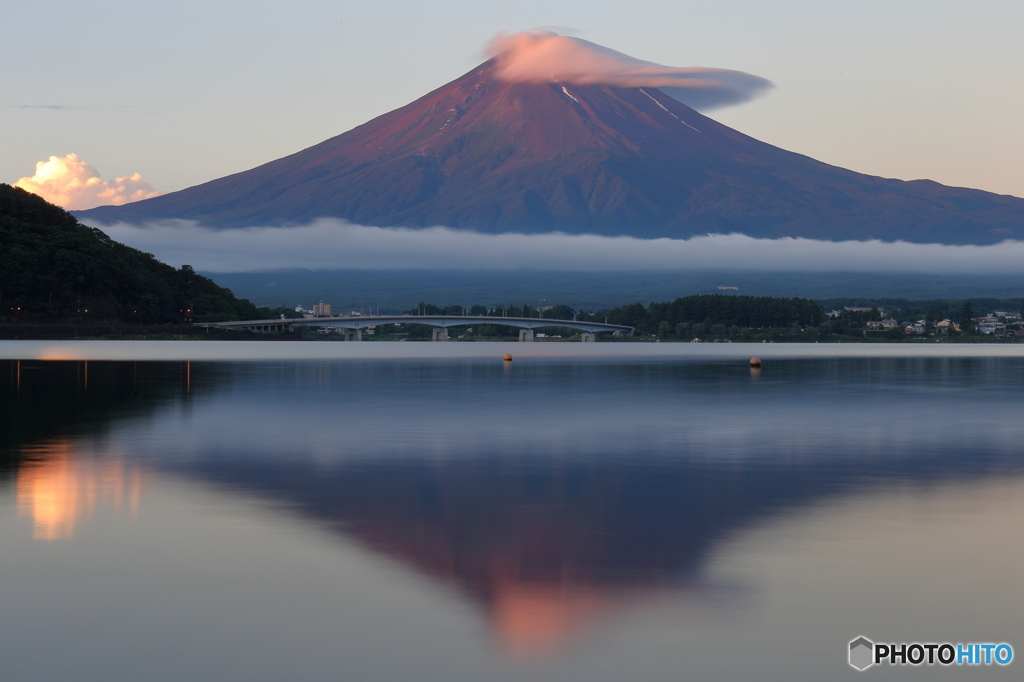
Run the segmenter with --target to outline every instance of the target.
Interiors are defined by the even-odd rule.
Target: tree
[[[417,307],[403,312],[406,315],[440,315],[444,314],[444,310],[435,305],[422,302],[420,302]]]
[[[549,319],[555,319],[570,320],[574,319],[574,311],[570,306],[562,304],[553,306],[544,312],[542,317]]]
[[[960,329],[962,333],[970,333],[973,329],[973,322],[974,312],[970,300],[966,300],[964,303],[960,313]]]

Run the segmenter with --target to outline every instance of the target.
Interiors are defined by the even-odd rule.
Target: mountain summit
[[[947,186],[926,180],[902,181],[859,174],[763,143],[716,122],[656,88],[553,82],[514,82],[499,77],[499,60],[493,58],[454,81],[405,106],[305,150],[240,173],[140,202],[76,212],[80,218],[99,222],[192,219],[214,227],[295,224],[322,217],[340,218],[364,225],[422,227],[439,225],[485,232],[562,232],[681,238],[710,233],[742,233],[756,237],[803,237],[829,240],[876,239],[979,245],[1024,237],[1024,199]]]

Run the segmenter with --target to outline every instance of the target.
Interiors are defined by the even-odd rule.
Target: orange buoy
[[[761,362],[760,358],[754,357],[752,358],[751,358],[749,363],[751,367],[760,367],[762,363]]]
[[[506,353],[505,355],[504,353],[503,360],[506,362],[511,362],[513,358],[511,354]]]

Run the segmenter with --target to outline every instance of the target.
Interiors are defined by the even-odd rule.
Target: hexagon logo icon
[[[857,670],[862,671],[874,664],[873,657],[874,643],[862,636],[861,636],[849,642],[849,664]]]

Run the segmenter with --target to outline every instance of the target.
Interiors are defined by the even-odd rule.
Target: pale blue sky
[[[453,0],[431,3],[219,0],[163,2],[100,0],[88,3],[59,0],[6,6],[0,32],[0,53],[5,65],[0,81],[0,182],[33,174],[36,161],[73,152],[99,168],[104,180],[138,171],[159,190],[172,191],[255,166],[321,141],[412,100],[462,74],[481,60],[481,47],[499,30],[516,31],[543,26],[572,28],[573,34],[639,58],[673,66],[709,66],[744,70],[771,79],[777,87],[766,96],[739,107],[711,112],[712,117],[763,141],[861,172],[906,179],[927,177],[944,183],[1024,196],[1024,3],[1019,0],[935,1],[863,0],[855,2],[720,0],[716,2],[533,0],[499,4]]]

